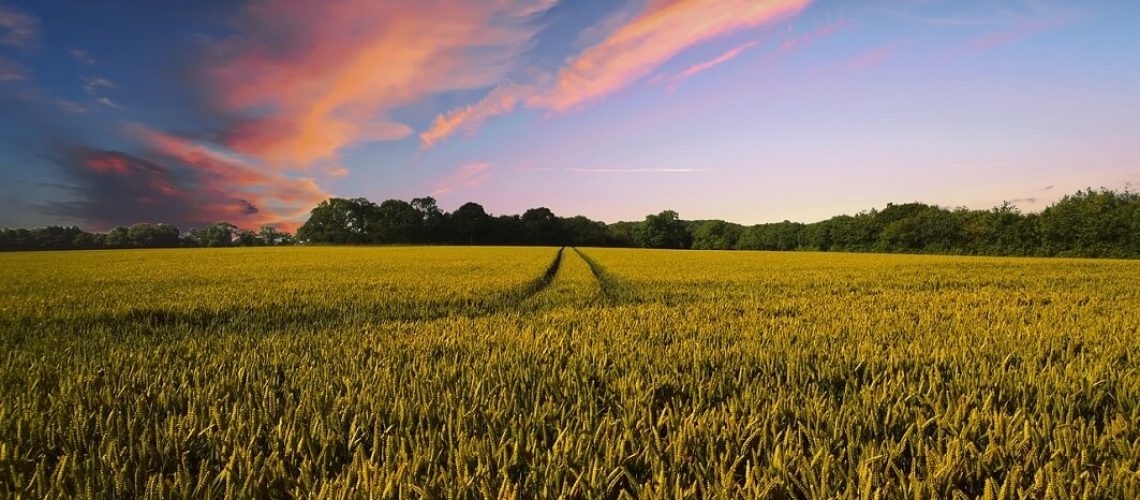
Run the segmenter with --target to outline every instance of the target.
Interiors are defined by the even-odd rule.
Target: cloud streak
[[[986,33],[969,40],[959,46],[949,50],[942,55],[941,60],[944,63],[955,61],[971,54],[995,49],[1012,44],[1031,36],[1068,25],[1080,19],[1081,14],[1075,13],[1068,13],[1064,14],[1050,14],[1019,20],[1011,27]]]
[[[72,49],[68,52],[76,62],[87,66],[91,66],[96,64],[95,59],[89,55],[86,51],[79,49]]]
[[[843,61],[839,65],[840,69],[847,71],[859,71],[875,67],[885,62],[891,58],[899,47],[899,43],[893,43],[873,48],[872,48]]]
[[[681,71],[665,79],[671,86],[675,86],[692,77],[736,58],[746,51],[760,45],[760,41],[751,41],[739,45],[709,60],[692,65]]]
[[[533,20],[552,5],[551,0],[427,0],[415,2],[379,2],[372,0],[268,0],[252,4],[236,20],[237,34],[213,46],[213,63],[203,70],[220,97],[216,106],[235,119],[224,143],[231,148],[278,166],[303,168],[336,157],[340,149],[359,142],[402,139],[414,132],[392,116],[394,110],[442,92],[485,87],[500,81],[537,32]]]
[[[793,36],[786,39],[779,45],[779,49],[784,52],[793,51],[818,42],[844,29],[847,25],[846,20],[841,20],[825,24],[808,33],[798,36]]]
[[[670,174],[695,173],[708,172],[710,169],[696,168],[629,168],[625,169],[611,168],[534,168],[525,170],[540,172],[565,172],[595,174]]]
[[[26,70],[16,62],[0,57],[0,82],[24,80],[27,76]]]
[[[601,41],[569,61],[558,73],[554,87],[532,98],[528,104],[558,112],[563,112],[612,93],[643,77],[685,49],[717,37],[784,18],[798,12],[808,5],[808,0],[779,0],[763,2],[752,0],[676,0],[649,2],[644,11]]]
[[[455,172],[438,182],[431,193],[434,196],[444,195],[462,189],[471,189],[479,187],[491,176],[491,163],[482,162],[463,165],[458,168]]]
[[[269,224],[291,232],[298,227],[300,220],[312,206],[329,196],[312,179],[288,177],[260,169],[237,157],[188,140],[152,130],[140,125],[129,125],[126,134],[142,144],[143,153],[135,153],[71,145],[57,146],[55,161],[71,180],[66,188],[72,196],[70,201],[51,203],[45,207],[48,213],[81,221],[98,229],[139,222],[141,217],[148,221],[170,223],[185,228],[226,220],[248,229]]]
[[[33,45],[38,41],[40,30],[40,23],[37,18],[16,8],[0,5],[0,45],[21,48],[27,48]]]
[[[461,131],[472,135],[478,127],[489,118],[509,113],[515,109],[533,93],[531,87],[513,83],[509,83],[504,85],[497,87],[477,103],[450,111],[437,117],[432,124],[429,129],[420,134],[421,147],[425,149],[430,148],[448,137]]]
[[[528,85],[513,85],[497,88],[476,104],[441,114],[427,131],[421,134],[421,143],[428,148],[460,130],[469,132],[487,119],[512,112],[521,106],[562,113],[601,99],[641,79],[684,50],[719,37],[786,18],[798,13],[809,4],[811,0],[649,0],[637,14],[630,16],[623,12],[620,22],[609,20],[602,23],[612,30],[598,42],[570,59],[550,77]]]
[[[225,200],[242,199],[257,207],[256,217],[236,221],[254,225],[271,224],[294,227],[298,218],[306,214],[311,207],[330,196],[325,192],[310,178],[294,178],[261,168],[235,155],[181,138],[149,129],[139,125],[127,126],[127,133],[140,140],[156,154],[187,169],[211,198]]]

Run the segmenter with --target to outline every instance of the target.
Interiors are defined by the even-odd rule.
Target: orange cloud
[[[633,16],[612,19],[602,23],[612,31],[598,42],[571,59],[547,82],[499,87],[478,103],[440,115],[429,129],[420,135],[423,147],[428,147],[459,131],[470,131],[488,118],[508,113],[521,105],[557,112],[564,112],[617,91],[642,78],[683,50],[718,37],[778,20],[797,13],[807,6],[811,0],[651,0]]]
[[[532,98],[527,104],[559,112],[563,112],[616,91],[641,78],[688,47],[737,31],[758,26],[797,13],[808,5],[810,0],[658,0],[650,1],[642,12],[599,43],[587,49],[561,69],[552,88]]]
[[[331,177],[346,177],[349,173],[349,169],[341,165],[328,165],[323,170],[325,174]]]
[[[695,64],[676,74],[668,78],[671,85],[676,85],[685,80],[697,74],[701,73],[733,59],[737,57],[745,51],[759,45],[760,41],[752,41],[737,46],[710,60]]]
[[[451,175],[439,182],[431,194],[437,196],[449,193],[464,188],[476,188],[482,185],[491,175],[491,164],[486,162],[462,165]]]
[[[422,148],[428,148],[461,130],[471,133],[488,118],[509,113],[517,108],[532,92],[532,88],[527,86],[512,83],[497,87],[477,103],[450,111],[437,117],[429,129],[420,134]]]
[[[414,2],[391,2],[368,0],[268,0],[252,4],[237,20],[238,35],[221,43],[216,49],[224,62],[208,70],[209,77],[219,89],[221,107],[226,111],[243,117],[225,142],[236,151],[260,158],[274,165],[301,167],[335,157],[338,150],[356,142],[401,139],[413,131],[392,117],[393,110],[439,92],[486,87],[502,79],[514,58],[534,35],[533,18],[551,6],[551,0],[422,0]]]
[[[88,159],[86,163],[87,167],[96,172],[103,173],[111,173],[119,175],[125,175],[129,171],[127,163],[121,158],[116,156],[106,156]]]
[[[254,227],[268,224],[289,230],[296,229],[300,219],[315,205],[331,196],[319,187],[313,179],[288,177],[274,172],[268,172],[237,156],[138,125],[128,125],[127,132],[143,142],[156,153],[191,169],[198,193],[206,200],[203,210],[208,213],[215,213],[243,227]]]

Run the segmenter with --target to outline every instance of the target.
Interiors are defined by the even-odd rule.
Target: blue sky
[[[718,218],[744,223],[790,220],[811,221],[908,200],[985,209],[1009,200],[1030,212],[1080,188],[1140,185],[1140,95],[1140,14],[1136,2],[964,1],[655,0],[626,2],[557,0],[376,2],[365,0],[263,0],[255,2],[0,1],[0,204],[0,227],[65,223],[95,229],[141,221],[171,222],[184,228],[225,218],[244,226],[271,224],[293,229],[315,203],[329,196],[408,199],[431,194],[449,211],[467,200],[482,203],[491,213],[518,213],[537,206],[607,221],[632,220],[669,208],[690,219]]]

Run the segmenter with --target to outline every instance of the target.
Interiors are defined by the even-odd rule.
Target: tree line
[[[220,222],[195,228],[183,234],[176,226],[159,223],[140,223],[129,226],[118,226],[104,233],[86,232],[75,226],[53,226],[31,229],[0,229],[0,250],[16,251],[156,248],[263,246],[291,245],[296,242],[292,234],[267,226],[261,227],[258,231],[242,230],[232,223]]]
[[[176,227],[163,224],[138,224],[101,233],[86,233],[74,227],[0,230],[0,250],[45,250],[110,248],[207,247],[309,244],[419,244],[604,246],[683,249],[924,253],[979,255],[1103,257],[1140,257],[1140,195],[1130,190],[1089,189],[1069,195],[1038,213],[1023,213],[1009,203],[988,210],[952,209],[921,203],[889,204],[885,207],[808,224],[787,221],[747,226],[719,220],[685,221],[670,209],[636,222],[602,223],[582,216],[559,217],[546,207],[532,208],[519,215],[491,215],[480,205],[469,201],[450,213],[442,211],[432,197],[374,203],[365,198],[332,198],[317,205],[295,237],[267,226],[253,232],[222,222],[180,233]]]

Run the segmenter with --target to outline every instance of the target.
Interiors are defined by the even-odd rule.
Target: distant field
[[[1140,498],[1140,262],[834,254],[482,247],[311,248],[0,253],[0,496],[191,497],[590,497],[647,496],[822,498],[1032,497]]]

